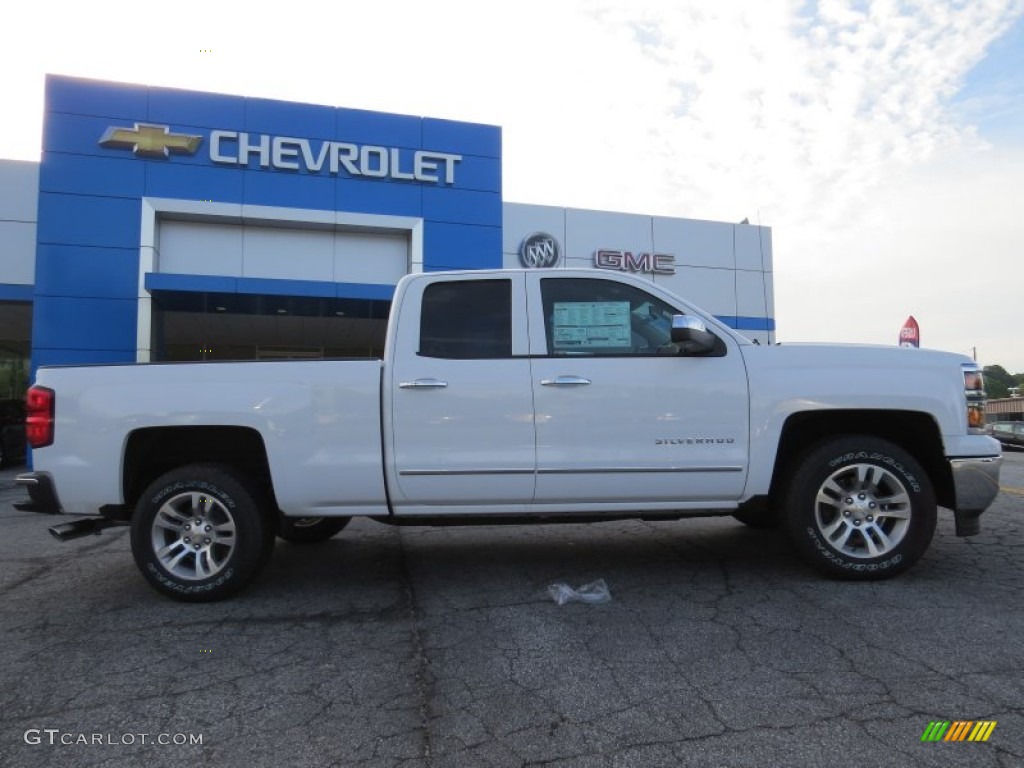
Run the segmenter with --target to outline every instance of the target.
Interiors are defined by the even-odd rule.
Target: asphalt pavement
[[[0,764],[15,766],[408,766],[589,768],[593,766],[1024,766],[1024,453],[1007,454],[1001,497],[983,517],[981,536],[955,539],[951,514],[943,512],[932,548],[911,571],[890,581],[859,584],[824,580],[797,561],[782,535],[750,530],[729,518],[660,523],[614,522],[590,525],[399,528],[358,520],[333,541],[310,548],[278,542],[272,562],[254,585],[230,602],[182,605],[152,592],[135,569],[124,529],[60,544],[45,531],[53,519],[12,509],[14,470],[0,471]],[[556,580],[576,585],[604,578],[613,597],[609,603],[555,605],[545,588]],[[986,742],[921,742],[933,721],[996,722]]]

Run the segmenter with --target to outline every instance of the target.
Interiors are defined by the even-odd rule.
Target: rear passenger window
[[[512,348],[511,281],[506,279],[492,280],[474,280],[433,283],[425,289],[422,302],[419,354],[428,357],[454,359],[489,359],[510,357]]]

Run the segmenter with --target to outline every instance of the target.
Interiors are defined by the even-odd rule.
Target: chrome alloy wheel
[[[815,521],[819,531],[832,547],[845,555],[856,558],[873,558],[886,555],[900,544],[910,527],[911,499],[904,484],[891,472],[874,464],[853,464],[839,469],[828,477],[818,490],[815,505]]]
[[[226,565],[235,547],[235,521],[227,507],[212,496],[197,492],[187,492],[173,496],[161,505],[153,520],[151,531],[152,549],[163,568],[175,577],[190,581],[204,580],[220,572]]]

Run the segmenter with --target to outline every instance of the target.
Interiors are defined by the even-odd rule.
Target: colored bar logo
[[[998,721],[931,721],[920,738],[922,742],[954,741],[959,742],[965,741],[980,742],[988,741]]]

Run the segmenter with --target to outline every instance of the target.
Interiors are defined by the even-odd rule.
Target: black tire
[[[773,508],[758,508],[760,509],[739,510],[732,515],[736,520],[753,529],[762,530],[777,529],[780,524],[779,514],[777,509]]]
[[[328,517],[324,518],[310,517],[297,518],[279,515],[278,521],[277,536],[286,541],[297,544],[312,544],[325,542],[340,532],[351,520],[347,517]]]
[[[936,499],[930,480],[918,462],[903,449],[885,440],[869,436],[849,435],[828,440],[811,449],[795,466],[799,467],[791,479],[784,497],[783,523],[800,555],[813,567],[830,576],[852,580],[875,580],[891,577],[908,569],[923,555],[930,543],[936,526]]]
[[[134,559],[143,576],[157,591],[181,601],[204,602],[220,600],[237,592],[253,579],[267,561],[273,546],[273,526],[260,502],[260,498],[241,477],[227,467],[209,464],[194,464],[169,471],[151,484],[138,499],[132,521],[131,540]]]

